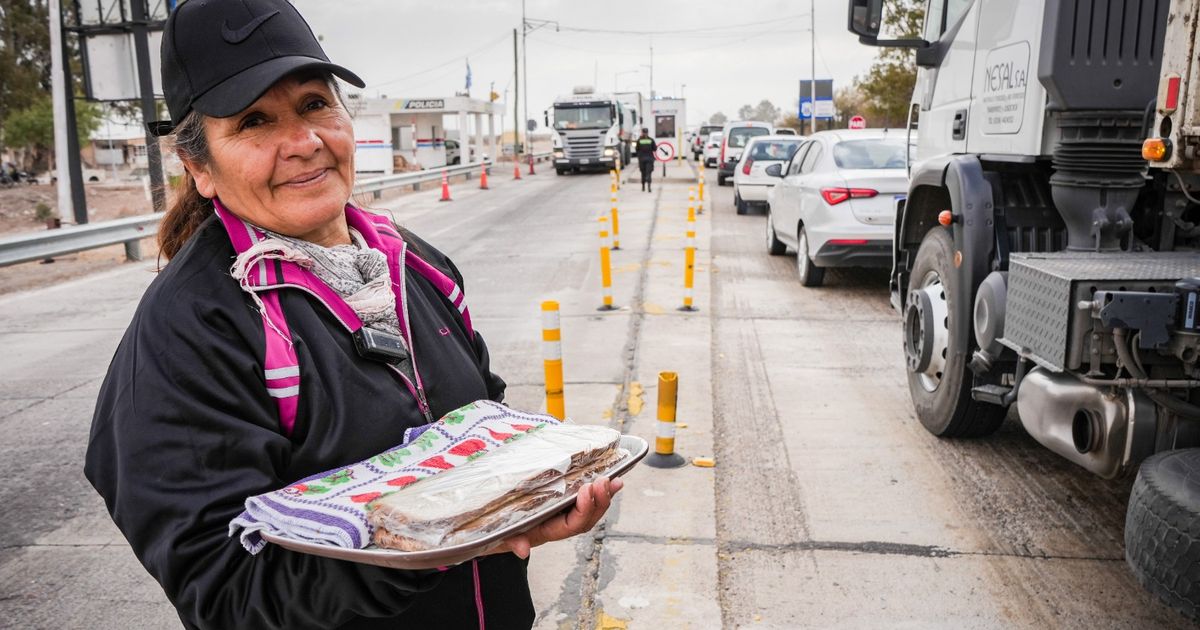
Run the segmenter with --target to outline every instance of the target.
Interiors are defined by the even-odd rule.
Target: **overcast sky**
[[[654,90],[660,96],[681,95],[688,99],[688,123],[695,126],[719,110],[732,117],[740,106],[768,99],[788,112],[795,108],[799,79],[811,77],[810,2],[794,0],[527,0],[526,13],[530,19],[558,21],[558,32],[552,24],[528,35],[528,117],[541,121],[541,113],[559,94],[569,94],[576,85],[594,85],[599,91],[634,90],[649,94],[652,45]],[[358,73],[367,82],[366,94],[405,98],[450,96],[464,87],[466,58],[470,59],[473,97],[486,98],[490,84],[512,103],[513,29],[521,25],[521,0],[457,0],[435,4],[424,0],[293,0],[319,37],[330,59]],[[816,4],[817,78],[834,78],[835,88],[866,72],[876,51],[860,44],[846,30],[846,0],[817,0]],[[576,30],[657,32],[633,35]],[[512,111],[510,104],[504,127],[511,127]]]

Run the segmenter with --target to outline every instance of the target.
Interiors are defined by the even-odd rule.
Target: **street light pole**
[[[525,97],[523,105],[523,119],[520,124],[524,130],[528,120],[528,102],[529,98],[528,93],[527,58],[527,41],[528,25],[526,21],[526,1],[522,0],[522,40],[521,44],[523,92]],[[526,145],[528,145],[529,137],[528,130],[525,131]],[[531,152],[533,147],[525,145],[526,150]]]
[[[811,42],[811,71],[810,98],[811,128],[814,133],[816,132],[816,111],[815,86],[816,82],[815,71],[815,41],[816,37],[815,24],[815,0],[810,0],[810,18]]]

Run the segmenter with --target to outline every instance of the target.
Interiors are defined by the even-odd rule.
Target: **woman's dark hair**
[[[193,177],[186,170],[176,186],[170,203],[159,225],[158,235],[159,253],[168,260],[172,259],[200,226],[213,213],[213,202],[199,193]],[[192,109],[178,124],[172,134],[175,152],[181,159],[200,166],[206,165],[212,160],[205,132],[205,116]],[[341,107],[345,107],[340,87],[331,74],[323,71],[302,70],[300,76],[302,80],[311,74],[316,74],[326,81]]]
[[[213,210],[212,201],[199,193],[192,175],[186,169],[175,189],[169,206],[160,222],[157,238],[161,255],[170,261]],[[205,132],[204,116],[193,110],[187,114],[173,132],[174,148],[180,158],[199,165],[206,165],[211,158]]]

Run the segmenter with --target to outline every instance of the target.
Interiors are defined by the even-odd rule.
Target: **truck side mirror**
[[[773,177],[782,177],[782,164],[776,163],[768,166],[765,171],[766,175]]]
[[[877,39],[881,29],[883,4],[881,0],[851,0],[849,4],[849,18],[848,27],[851,32],[859,36],[863,43],[871,43]]]

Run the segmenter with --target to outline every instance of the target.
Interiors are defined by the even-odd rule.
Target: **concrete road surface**
[[[1123,564],[1122,527],[1130,481],[1102,482],[1041,449],[1011,420],[996,436],[980,441],[940,441],[925,433],[910,411],[901,360],[899,326],[887,303],[886,273],[862,271],[829,273],[823,289],[804,289],[795,279],[794,256],[767,256],[761,215],[735,216],[730,188],[718,188],[711,170],[698,231],[696,313],[681,313],[687,187],[695,183],[692,167],[683,163],[649,194],[626,182],[620,194],[620,250],[613,253],[615,312],[600,312],[597,217],[608,212],[608,179],[604,175],[557,177],[549,170],[517,183],[498,172],[488,192],[457,184],[452,203],[438,203],[433,191],[378,205],[453,257],[463,272],[474,321],[490,345],[495,369],[508,380],[510,405],[543,409],[539,303],[550,298],[562,303],[567,413],[577,421],[611,426],[653,439],[658,372],[680,374],[678,451],[687,457],[714,456],[716,468],[635,469],[608,519],[590,535],[536,549],[530,569],[540,628],[1044,628],[1137,628],[1185,626],[1183,619],[1140,590]],[[153,265],[139,264],[0,299],[0,506],[0,628],[166,628],[179,626],[161,591],[139,566],[80,472],[92,407],[110,357],[144,288],[153,279]]]

